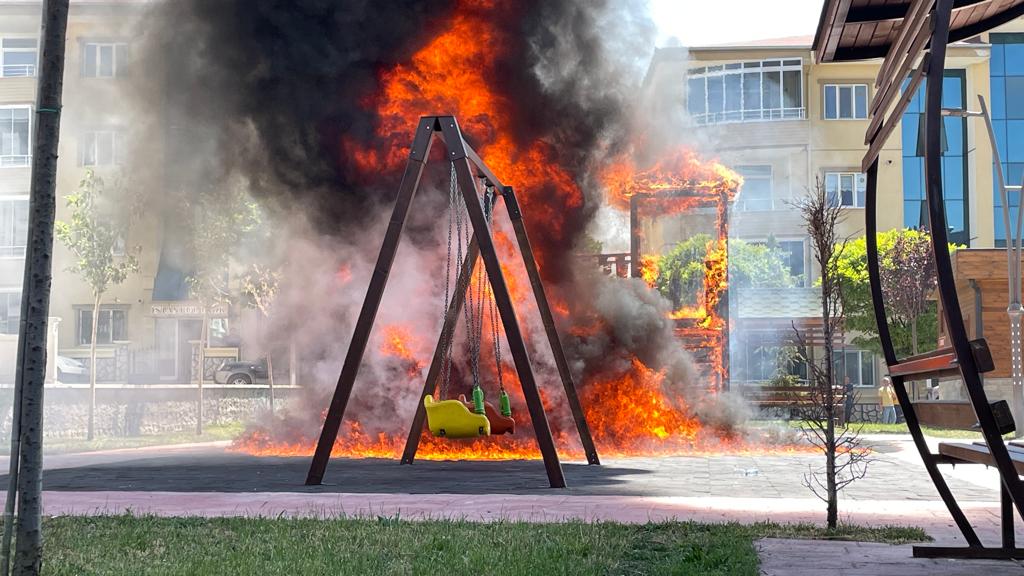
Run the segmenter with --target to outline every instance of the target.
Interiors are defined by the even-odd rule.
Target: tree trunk
[[[836,464],[835,423],[834,419],[830,419],[827,424],[826,435],[827,446],[826,453],[826,479],[827,501],[827,525],[830,530],[836,529],[838,522],[838,493],[836,481]]]
[[[202,435],[203,431],[204,407],[205,354],[208,336],[209,319],[207,305],[203,302],[203,312],[199,345],[198,364],[197,407],[197,414],[196,435]]]
[[[272,359],[272,353],[268,351],[267,358],[268,373],[269,395],[269,403],[271,414],[273,414],[275,409],[275,400],[274,377]]]
[[[916,356],[918,353],[918,344],[917,321],[917,316],[914,316],[911,321],[912,348],[912,354]]]
[[[65,41],[69,0],[44,0],[42,11],[40,73],[36,105],[36,122],[30,190],[30,217],[23,283],[16,372],[16,401],[13,409],[21,411],[17,430],[11,430],[20,437],[16,451],[12,449],[11,460],[18,461],[9,480],[17,483],[18,511],[14,573],[18,575],[38,575],[42,566],[41,497],[44,384],[46,373],[46,353],[49,305],[52,276],[52,255],[59,131],[64,69]],[[9,548],[4,547],[2,572],[6,573]],[[10,524],[5,524],[5,543],[9,541]]]
[[[93,440],[95,436],[96,383],[98,370],[97,363],[97,344],[98,324],[100,313],[100,308],[101,294],[94,292],[94,305],[92,315],[92,320],[90,344],[90,375],[89,382],[90,386],[88,412],[87,435],[87,440]]]

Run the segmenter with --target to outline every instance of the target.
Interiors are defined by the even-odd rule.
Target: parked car
[[[266,359],[255,361],[231,361],[223,363],[214,374],[214,381],[219,384],[240,385],[249,385],[255,383],[265,383],[268,379],[268,373]]]
[[[69,357],[58,355],[56,359],[57,375],[57,380],[62,383],[85,383],[89,382],[89,371],[87,366],[80,361]]]

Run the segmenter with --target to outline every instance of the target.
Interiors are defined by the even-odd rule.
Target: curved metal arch
[[[881,286],[877,234],[877,190],[878,158],[876,158],[867,172],[865,211],[865,224],[867,264],[873,306],[880,343],[888,367],[898,363],[887,320],[884,298]],[[910,433],[927,471],[940,496],[969,546],[982,546],[980,539],[957,502],[937,465],[935,458],[928,446],[912,403],[905,387],[903,377],[892,377],[895,391]]]
[[[1024,488],[1000,434],[983,386],[964,323],[955,284],[948,244],[941,166],[941,138],[943,75],[953,0],[938,0],[935,10],[933,33],[931,43],[932,62],[927,79],[925,109],[925,171],[927,198],[931,227],[932,248],[937,270],[939,296],[942,303],[948,334],[958,362],[965,387],[981,427],[982,434],[1005,486],[1019,513],[1024,517]]]

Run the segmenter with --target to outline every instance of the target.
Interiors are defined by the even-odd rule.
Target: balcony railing
[[[0,246],[0,258],[24,258],[26,254],[26,246]]]
[[[715,112],[693,115],[694,120],[699,124],[704,125],[732,123],[797,120],[802,120],[806,118],[806,108],[778,108],[721,112]]]
[[[31,165],[31,155],[0,155],[0,167],[26,167]]]
[[[5,77],[34,77],[36,74],[36,66],[32,64],[26,64],[24,65],[5,65],[0,68],[0,76]]]

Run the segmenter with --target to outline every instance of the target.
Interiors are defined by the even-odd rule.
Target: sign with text
[[[151,316],[159,318],[203,317],[204,307],[202,303],[191,301],[177,301],[173,302],[156,302],[151,305]],[[223,303],[216,303],[208,307],[208,315],[211,317],[226,317],[228,314],[228,306]]]

